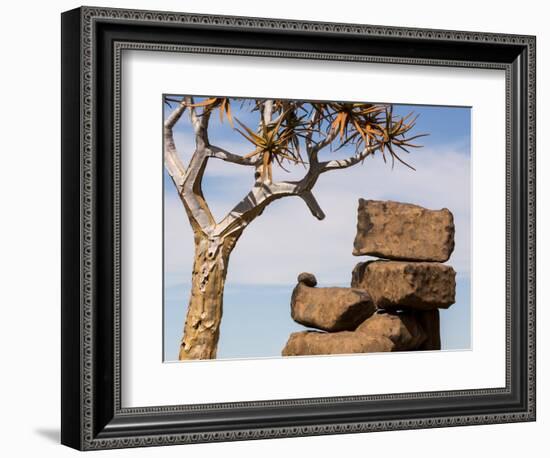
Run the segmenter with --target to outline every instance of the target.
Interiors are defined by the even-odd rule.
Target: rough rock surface
[[[418,322],[424,331],[427,337],[425,341],[417,348],[420,350],[441,350],[440,323],[440,318],[438,308],[433,310],[415,312]]]
[[[298,275],[297,279],[298,283],[303,283],[308,286],[313,287],[317,286],[317,280],[314,274],[306,272],[303,272]]]
[[[333,333],[327,333],[315,331],[304,331],[291,334],[287,343],[282,351],[283,356],[321,355],[340,354],[383,352],[395,351],[395,344],[389,339],[385,337],[372,337],[362,333],[345,331]]]
[[[377,307],[388,310],[405,309],[430,310],[437,308],[447,308],[455,302],[455,272],[452,267],[438,263],[422,262],[373,261],[358,264],[353,271],[351,287],[367,290]]]
[[[414,350],[419,348],[426,340],[426,335],[418,321],[415,313],[376,313],[364,322],[357,328],[356,333],[364,333],[369,336],[377,338],[384,337],[390,339],[395,346],[394,351]]]
[[[401,260],[444,262],[448,260],[454,248],[454,238],[455,228],[452,214],[448,209],[436,210],[430,210],[416,205],[389,201],[379,201],[359,199],[357,231],[354,243],[353,255],[370,255],[382,258]]]
[[[309,287],[304,283],[299,283],[295,288],[292,294],[291,305],[291,316],[297,322],[305,326],[332,332],[356,329],[358,325],[374,313],[376,308],[371,298],[367,292],[359,289],[334,287],[324,288]]]

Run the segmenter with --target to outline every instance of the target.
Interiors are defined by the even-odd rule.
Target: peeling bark
[[[183,338],[180,344],[179,355],[179,360],[210,359],[216,358],[217,347],[223,310],[223,295],[228,263],[230,255],[240,234],[222,238],[208,239],[198,230],[195,234],[195,253],[192,276],[192,286],[187,315],[184,328]]]

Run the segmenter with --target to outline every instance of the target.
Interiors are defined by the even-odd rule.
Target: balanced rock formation
[[[416,205],[389,201],[380,201],[359,199],[357,231],[354,243],[353,255],[369,255],[382,258],[402,260],[444,262],[448,260],[454,248],[454,234],[455,230],[453,216],[449,209],[431,210]]]
[[[313,274],[303,273],[298,276],[298,284],[293,291],[291,301],[291,316],[297,322],[305,326],[333,332],[356,329],[358,325],[374,313],[375,305],[367,292],[360,289],[335,287],[321,288],[316,288],[317,280]]]
[[[314,274],[301,273],[291,298],[291,316],[295,321],[308,327],[328,332],[304,331],[291,334],[282,352],[283,356],[316,355],[425,350],[440,350],[441,346],[439,308],[446,309],[455,302],[455,270],[441,263],[448,260],[454,248],[454,226],[452,213],[448,210],[431,210],[415,205],[389,201],[385,202],[359,199],[357,233],[354,244],[353,255],[370,255],[385,259],[360,263],[353,269],[351,288],[316,288],[317,282]]]
[[[437,308],[447,308],[455,302],[455,278],[456,274],[453,268],[444,264],[428,262],[378,261],[368,261],[357,265],[352,274],[351,287],[360,288],[368,291],[378,308],[389,310],[406,309],[411,308],[419,310],[431,310]]]

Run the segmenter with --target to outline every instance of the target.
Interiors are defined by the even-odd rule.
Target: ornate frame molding
[[[535,420],[535,99],[535,38],[529,36],[313,22],[303,21],[205,15],[84,7],[65,14],[67,31],[71,22],[74,30],[65,36],[72,39],[77,32],[79,41],[79,67],[66,70],[67,78],[79,78],[79,177],[67,176],[67,180],[78,180],[80,212],[69,219],[67,225],[77,225],[80,250],[78,258],[79,283],[77,287],[80,305],[78,313],[67,311],[68,303],[64,306],[65,325],[78,323],[79,331],[78,341],[78,367],[73,367],[76,355],[64,356],[64,384],[74,385],[77,377],[79,406],[69,405],[69,399],[64,403],[63,443],[82,449],[97,449],[330,434],[526,421]],[[119,109],[121,52],[125,49],[142,49],[157,51],[286,57],[480,68],[498,68],[506,71],[507,147],[507,255],[506,267],[507,279],[506,306],[507,340],[506,387],[493,389],[336,398],[323,398],[219,404],[202,404],[126,409],[120,407],[120,115]],[[97,131],[97,53],[99,24],[134,26],[173,25],[177,27],[198,27],[217,30],[290,32],[314,36],[321,33],[348,36],[408,39],[429,43],[434,40],[450,43],[492,44],[521,50],[519,59],[527,60],[520,84],[526,85],[521,115],[513,111],[517,89],[512,86],[514,63],[432,58],[420,58],[280,50],[239,47],[202,46],[113,40],[113,88],[114,106],[112,171],[114,178],[113,200],[114,218],[112,222],[114,275],[111,293],[114,301],[113,332],[113,421],[134,416],[183,415],[187,412],[299,406],[307,406],[365,401],[413,400],[462,396],[466,398],[512,393],[512,269],[512,232],[522,225],[512,207],[513,173],[517,173],[512,156],[517,145],[512,135],[514,116],[526,116],[524,177],[526,181],[524,243],[526,260],[525,273],[526,322],[525,401],[522,409],[516,412],[424,417],[378,421],[352,421],[294,426],[278,426],[247,428],[229,428],[217,431],[129,434],[127,428],[116,428],[111,432],[99,424],[97,379],[98,375],[97,350],[97,292],[98,284],[96,255],[98,248],[97,220],[98,196],[96,145]],[[76,143],[74,138],[64,139],[64,161],[75,161],[67,158]],[[78,428],[66,424],[76,416],[79,420]],[[64,338],[63,346],[69,345],[68,338]]]

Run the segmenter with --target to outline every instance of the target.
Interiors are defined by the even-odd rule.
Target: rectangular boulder
[[[404,313],[376,313],[364,322],[357,328],[356,333],[364,333],[368,336],[376,338],[384,337],[390,339],[393,343],[395,347],[395,351],[400,351],[415,350],[420,348],[426,340],[426,334],[417,317],[417,313],[413,312],[406,312]],[[417,312],[420,313],[430,313],[428,312]]]
[[[305,282],[300,282],[293,291],[291,301],[291,316],[297,322],[305,326],[332,332],[356,329],[358,325],[374,313],[376,308],[371,298],[367,292],[361,289],[334,287],[321,288],[308,286]]]
[[[454,236],[455,230],[453,216],[449,209],[435,210],[430,210],[417,205],[388,201],[380,201],[359,199],[357,231],[354,243],[353,255],[369,255],[388,259],[399,260],[444,262],[448,260],[454,248]]]
[[[282,356],[330,355],[337,354],[369,353],[394,351],[395,347],[394,343],[389,339],[385,337],[373,337],[369,336],[364,333],[345,331],[330,333],[315,331],[302,331],[291,334],[282,352]]]
[[[438,308],[447,308],[455,302],[455,291],[456,287],[455,280],[456,273],[452,267],[440,263],[422,262],[382,261],[359,263],[355,268],[352,275],[352,287],[366,290],[372,298],[376,306],[381,309],[392,310],[404,310],[408,309],[425,310],[432,310]]]

